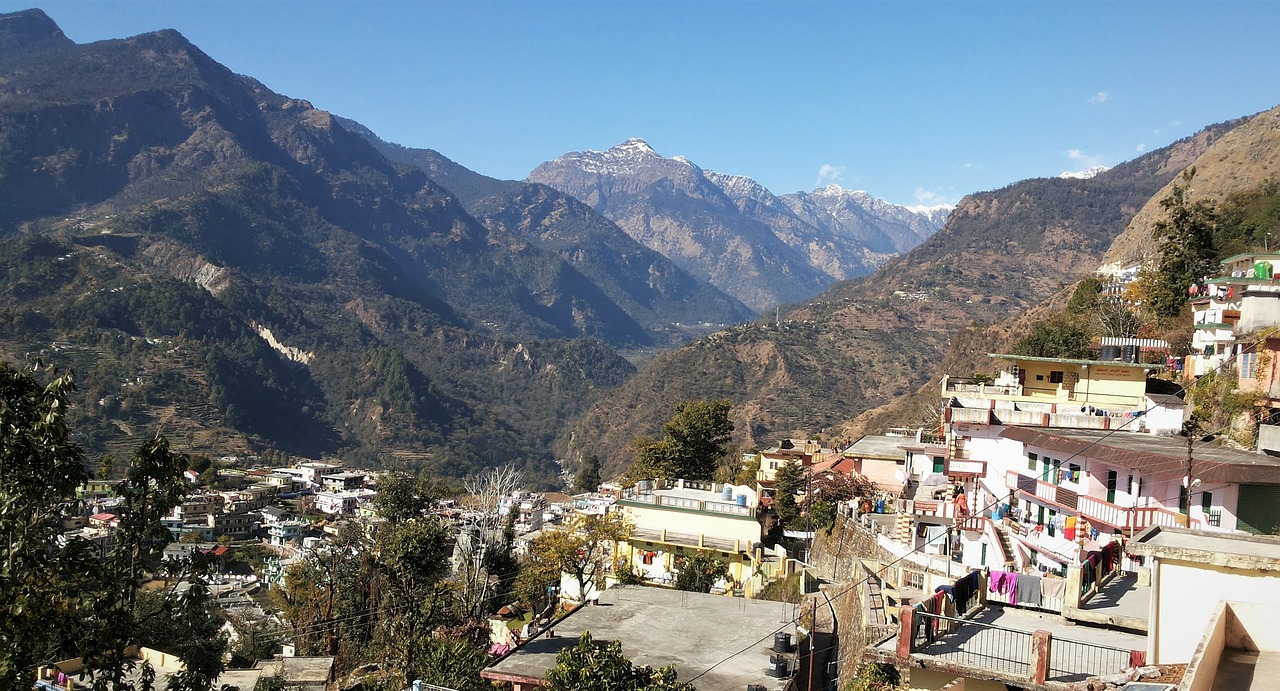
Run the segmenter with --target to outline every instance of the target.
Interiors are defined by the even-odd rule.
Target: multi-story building
[[[267,528],[270,546],[283,549],[293,543],[299,542],[310,525],[304,521],[287,519],[272,523]]]
[[[754,488],[746,485],[725,485],[677,480],[669,482],[645,481],[623,492],[615,505],[633,523],[630,539],[615,546],[615,554],[619,565],[626,565],[649,580],[658,583],[669,583],[674,577],[677,557],[701,552],[714,555],[728,561],[730,577],[717,586],[723,591],[731,590],[751,596],[785,567],[775,559],[766,561],[766,550],[760,545],[761,525],[757,518],[758,496]]]
[[[322,491],[315,494],[315,508],[324,513],[338,515],[354,513],[357,509],[361,494],[354,492],[334,492]]]
[[[1273,497],[1280,493],[1280,460],[1193,440],[1189,457],[1186,437],[1178,436],[1187,406],[1178,396],[1148,392],[1147,374],[1161,366],[1136,363],[993,355],[1008,365],[993,381],[944,377],[942,384],[943,418],[947,425],[945,456],[934,458],[934,483],[900,503],[905,515],[891,531],[927,541],[930,531],[954,530],[951,554],[968,566],[1002,566],[1001,562],[1060,572],[1084,559],[1087,540],[1104,543],[1154,525],[1183,525],[1221,531],[1271,531],[1280,521]]]
[[[342,471],[344,472],[324,474],[320,476],[320,483],[324,491],[335,492],[353,491],[363,487],[365,479],[365,474],[357,471]]]

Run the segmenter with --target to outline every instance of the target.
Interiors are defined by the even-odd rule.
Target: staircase
[[[882,626],[888,623],[880,579],[868,570],[865,565],[862,565],[863,579],[867,583],[868,599],[868,605],[866,625],[871,626]]]
[[[1008,531],[1000,525],[994,525],[994,532],[999,540],[1007,558],[1006,567],[1016,567],[1015,553],[1011,542],[1008,535]]]

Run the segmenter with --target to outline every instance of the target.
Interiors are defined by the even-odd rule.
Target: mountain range
[[[536,484],[558,485],[566,461],[597,453],[611,472],[626,465],[634,436],[655,433],[681,399],[730,398],[740,447],[771,445],[779,436],[853,434],[927,416],[932,402],[923,387],[941,371],[976,371],[988,352],[1024,330],[1025,318],[1101,263],[1150,255],[1152,226],[1161,193],[1188,164],[1200,169],[1196,191],[1210,201],[1274,177],[1276,111],[1220,125],[1089,177],[1034,179],[967,196],[955,209],[910,209],[835,187],[777,196],[748,177],[718,174],[632,139],[605,152],[570,153],[537,167],[524,182],[489,179],[432,150],[393,145],[366,128],[224,68],[173,30],[82,45],[70,41],[43,11],[0,14],[0,316],[0,358],[17,364],[38,357],[79,374],[73,421],[78,443],[107,462],[156,429],[195,453],[337,456],[352,464],[418,466],[453,477],[505,462],[521,466]]]
[[[986,367],[986,354],[1007,345],[1019,327],[1005,323],[1061,293],[1065,287],[1096,269],[1113,241],[1162,188],[1241,122],[1210,126],[1195,135],[1088,178],[1048,178],[1025,180],[994,191],[968,194],[950,214],[943,228],[911,251],[889,260],[870,276],[843,282],[780,315],[731,328],[662,354],[632,378],[591,406],[585,415],[562,435],[560,444],[570,458],[592,453],[602,457],[608,470],[619,473],[630,460],[629,441],[638,435],[655,435],[677,401],[689,398],[727,398],[734,404],[735,442],[742,448],[764,448],[784,437],[821,434],[830,439],[926,421],[935,414],[936,396],[926,385],[943,372],[971,374]]]
[[[572,152],[536,167],[527,181],[545,184],[582,200],[619,225],[626,233],[761,313],[781,304],[806,300],[837,281],[867,274],[892,256],[914,247],[942,226],[948,207],[915,210],[878,200],[861,191],[845,191],[834,185],[812,192],[778,196],[748,177],[721,174],[703,169],[683,157],[662,157],[641,139],[631,139],[605,151]]]

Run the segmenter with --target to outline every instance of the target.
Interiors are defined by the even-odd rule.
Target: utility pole
[[[1193,465],[1193,443],[1199,432],[1199,422],[1194,415],[1184,423],[1184,434],[1186,435],[1187,451],[1186,470],[1182,495],[1179,502],[1179,522],[1182,528],[1190,528],[1190,500]]]

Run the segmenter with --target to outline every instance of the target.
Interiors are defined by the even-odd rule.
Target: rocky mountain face
[[[773,319],[735,327],[658,356],[629,381],[594,404],[559,441],[571,458],[587,449],[606,459],[606,468],[618,472],[631,460],[627,444],[638,434],[654,434],[678,400],[724,396],[734,402],[735,441],[745,448],[767,446],[783,436],[825,434],[839,436],[929,417],[937,398],[911,395],[942,371],[968,373],[985,366],[986,353],[1017,327],[984,328],[1039,305],[1094,268],[1137,211],[1184,167],[1235,125],[1227,122],[1086,179],[1034,179],[966,197],[950,215],[943,229],[906,254],[890,259],[872,276],[840,282],[821,295]],[[893,402],[892,416],[876,413]]]
[[[1210,146],[1200,155],[1188,160],[1180,160],[1181,168],[1195,166],[1196,174],[1186,194],[1189,204],[1202,201],[1216,205],[1234,193],[1250,190],[1265,182],[1280,179],[1280,106],[1235,122],[1236,126],[1229,131],[1209,136],[1207,130],[1196,136],[1205,137]],[[1175,181],[1171,181],[1145,204],[1134,217],[1126,230],[1113,244],[1103,258],[1103,262],[1125,265],[1152,259],[1158,256],[1158,242],[1153,235],[1155,222],[1167,217],[1159,202],[1168,196]]]
[[[810,195],[777,196],[748,177],[718,174],[701,168],[682,157],[663,158],[642,140],[632,139],[603,152],[590,151],[570,153],[536,167],[527,180],[542,183],[580,199],[616,223],[631,236],[758,311],[810,298],[838,280],[867,274],[888,257],[910,248],[939,228],[938,214],[918,213],[874,199],[864,193],[827,188]]]
[[[78,46],[64,37],[52,19],[34,10],[0,16],[0,253],[8,270],[0,279],[0,357],[16,363],[38,353],[81,374],[76,427],[89,451],[110,451],[163,425],[185,448],[217,454],[275,449],[302,454],[339,454],[356,462],[385,462],[394,457],[456,475],[495,463],[518,462],[548,482],[554,473],[547,449],[562,422],[634,370],[608,346],[653,342],[662,308],[630,311],[611,296],[624,288],[602,288],[565,258],[565,249],[513,227],[480,222],[421,170],[394,164],[331,115],[227,70],[172,30]],[[652,283],[654,293],[697,284],[645,254],[614,276],[615,285]],[[653,297],[631,287],[631,307]],[[705,288],[692,299],[714,299]]]
[[[498,180],[480,175],[434,151],[404,147],[386,142],[355,122],[343,121],[348,128],[359,133],[389,160],[419,167],[433,181],[452,192],[472,216],[494,231],[526,239],[558,254],[562,260],[587,277],[646,331],[633,337],[634,345],[674,345],[753,317],[745,305],[678,267],[674,262],[634,240],[615,224],[578,199],[541,184]]]

